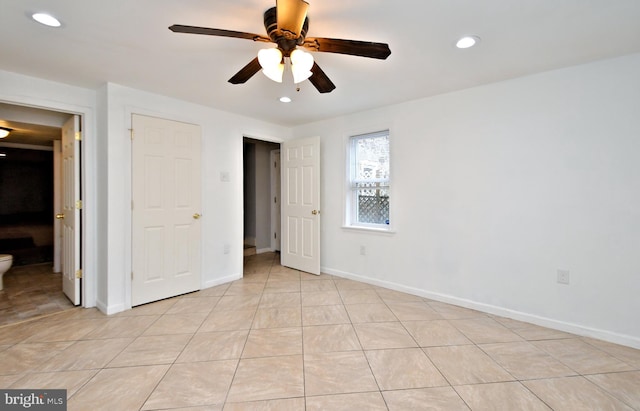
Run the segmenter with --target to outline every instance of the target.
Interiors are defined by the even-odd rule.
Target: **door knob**
[[[193,219],[200,219],[201,215],[199,213],[195,213],[194,215],[193,213]]]
[[[318,210],[312,210],[312,212],[310,212],[314,215],[316,215],[320,214],[320,211]]]
[[[64,219],[64,214],[60,213],[58,214],[57,215],[56,213],[55,218],[61,220],[59,219]]]

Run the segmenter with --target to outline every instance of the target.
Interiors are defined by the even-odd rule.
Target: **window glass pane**
[[[357,213],[356,220],[358,223],[373,224],[378,224],[385,225],[389,224],[389,194],[387,189],[356,189],[356,195]]]
[[[389,225],[389,171],[390,167],[388,131],[374,133],[351,137],[351,162],[352,215],[350,221],[354,224],[360,224]]]

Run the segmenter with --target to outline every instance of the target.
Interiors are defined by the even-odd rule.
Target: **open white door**
[[[132,305],[134,306],[198,290],[201,286],[201,225],[199,220],[201,211],[201,135],[200,126],[133,114],[132,121],[133,135],[132,150]]]
[[[282,218],[281,265],[318,275],[320,273],[320,137],[313,138],[299,139],[283,143],[281,167],[282,173]]]
[[[81,228],[80,211],[81,207],[80,190],[80,127],[79,116],[74,115],[62,126],[62,212],[55,217],[62,220],[62,271],[63,291],[73,304],[78,306],[81,302],[80,291],[81,267],[81,257],[80,238]]]

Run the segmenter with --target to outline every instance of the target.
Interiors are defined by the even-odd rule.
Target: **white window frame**
[[[390,163],[389,179],[380,179],[380,183],[388,190],[390,199],[389,224],[364,223],[357,221],[357,209],[358,205],[357,198],[357,191],[358,189],[354,180],[356,164],[355,163],[355,142],[360,139],[382,136],[386,136],[389,142],[389,161],[391,164],[391,134],[389,129],[383,129],[379,131],[360,133],[348,136],[346,139],[346,170],[345,213],[344,228],[356,229],[379,232],[393,232],[392,227],[393,225],[391,191],[391,165]],[[376,181],[376,179],[370,179],[369,181]]]

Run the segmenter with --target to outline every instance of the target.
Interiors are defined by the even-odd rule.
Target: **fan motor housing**
[[[282,51],[284,56],[288,57],[293,50],[298,46],[303,44],[307,33],[309,24],[308,17],[305,20],[299,36],[294,39],[287,38],[282,31],[278,29],[277,22],[277,10],[275,6],[265,11],[264,16],[264,25],[270,39],[277,44],[279,49]]]

